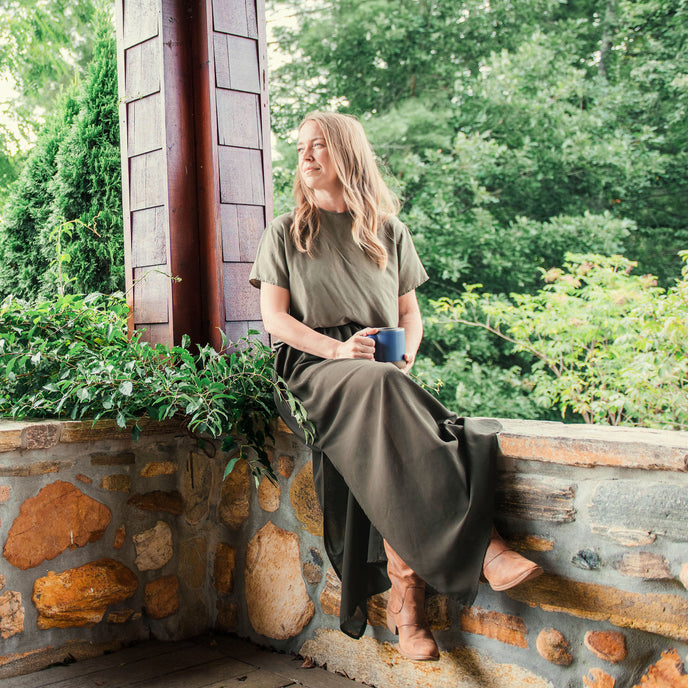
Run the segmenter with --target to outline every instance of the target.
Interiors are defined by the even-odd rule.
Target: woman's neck
[[[347,211],[348,209],[344,199],[343,194],[340,189],[335,192],[333,192],[322,190],[316,190],[314,193],[317,207],[326,211],[342,213]]]

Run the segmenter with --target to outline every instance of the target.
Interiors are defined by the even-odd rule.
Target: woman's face
[[[305,185],[315,192],[337,193],[341,191],[341,185],[334,164],[331,159],[320,125],[316,121],[309,120],[304,123],[300,129],[297,146],[299,170]]]

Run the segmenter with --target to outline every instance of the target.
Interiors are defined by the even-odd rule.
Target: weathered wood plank
[[[154,39],[127,49],[124,54],[125,68],[125,86],[124,95],[126,101],[135,100],[160,91],[159,42]]]
[[[261,151],[224,146],[218,148],[219,164],[220,198],[222,203],[253,205],[263,206],[265,202],[265,198],[262,155]]]
[[[161,93],[157,92],[145,97],[127,103],[127,119],[128,123],[127,140],[127,150],[130,158],[145,153],[162,148],[162,137],[163,125],[161,105]]]
[[[117,664],[106,669],[93,671],[87,675],[58,682],[45,684],[45,688],[82,688],[86,685],[98,686],[98,688],[123,688],[133,686],[145,686],[151,681],[161,677],[193,667],[200,673],[208,663],[222,659],[223,655],[215,649],[195,645],[191,647],[179,649],[175,652],[158,655],[131,662]]]
[[[249,330],[258,330],[261,334],[257,336],[260,341],[269,346],[269,339],[261,320],[253,320],[251,321],[236,321],[226,322],[224,331],[230,341],[235,342],[246,336]]]
[[[232,205],[222,203],[221,208],[223,262],[252,262],[255,258],[259,241],[265,226],[264,208],[257,206]]]
[[[132,264],[134,268],[167,264],[166,225],[164,207],[160,206],[153,208],[148,208],[131,213],[132,253]]]
[[[124,10],[123,33],[124,46],[127,48],[158,35],[159,29],[159,18],[160,14],[159,5],[148,0],[124,0]]]
[[[217,637],[217,648],[228,655],[242,660],[265,671],[278,675],[286,682],[281,685],[291,685],[287,680],[306,688],[341,688],[355,686],[355,682],[325,670],[319,667],[307,668],[301,668],[302,659],[292,655],[279,653],[252,644],[233,637]]]
[[[215,31],[258,39],[258,31],[256,5],[255,0],[213,0],[213,24]]]
[[[261,84],[257,40],[230,35],[214,33],[216,85],[221,88],[257,93],[261,93]]]
[[[255,675],[260,671],[249,664],[233,658],[225,657],[205,664],[201,668],[195,666],[172,673],[168,673],[154,678],[130,684],[132,688],[220,688],[233,685],[241,685],[247,688],[259,687],[261,677]],[[276,688],[281,684],[272,684]]]
[[[260,319],[259,290],[252,287],[248,281],[251,265],[246,263],[224,263],[223,268],[223,279],[226,310],[225,317],[226,321],[256,320]]]
[[[217,100],[218,144],[223,145],[259,149],[263,148],[260,106],[259,98],[257,94],[222,89],[218,89],[216,94]]]
[[[186,641],[175,643],[165,643],[158,641],[143,641],[135,646],[92,658],[80,660],[64,665],[53,666],[44,670],[0,680],[0,687],[5,688],[46,688],[61,684],[69,686],[65,681],[73,681],[73,685],[82,688],[86,685],[93,685],[84,682],[84,677],[99,671],[103,671],[115,666],[144,660],[157,655],[163,655],[179,651],[188,647],[194,647],[193,643]],[[64,648],[52,650],[52,662],[65,661],[70,657],[70,649],[74,652],[73,645],[68,643]]]
[[[168,305],[171,298],[171,277],[166,274],[167,265],[161,265],[150,268],[134,268],[134,296],[135,312],[137,320],[137,328],[141,322],[151,324],[169,322],[169,310]]]
[[[172,335],[170,323],[151,324],[147,323],[137,323],[135,325],[135,330],[143,330],[142,340],[152,345],[159,344],[169,344],[172,340]]]
[[[166,167],[162,151],[158,150],[131,158],[129,162],[130,190],[130,208],[132,212],[141,209],[164,205],[166,200],[166,184],[165,173]]]

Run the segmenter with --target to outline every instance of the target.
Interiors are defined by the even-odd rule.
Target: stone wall
[[[546,575],[505,594],[482,586],[473,607],[467,609],[440,595],[430,595],[427,608],[443,655],[439,663],[419,663],[401,659],[384,624],[385,594],[370,600],[367,636],[355,642],[338,631],[339,588],[324,553],[320,510],[313,490],[311,456],[282,425],[270,450],[279,481],[277,489],[265,479],[257,486],[241,461],[227,481],[220,480],[227,456],[204,449],[174,426],[149,425],[137,443],[110,423],[0,423],[0,536],[4,558],[0,566],[0,634],[3,638],[0,677],[22,673],[52,662],[98,654],[148,636],[174,640],[213,629],[232,632],[280,650],[298,652],[331,669],[382,688],[417,686],[487,687],[688,688],[684,665],[688,644],[688,434],[507,421],[500,439],[503,453],[498,490],[498,527],[512,544],[545,567]]]

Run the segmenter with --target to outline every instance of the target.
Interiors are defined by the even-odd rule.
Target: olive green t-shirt
[[[314,242],[313,258],[298,251],[291,240],[288,231],[293,221],[293,213],[282,215],[269,224],[262,236],[255,261],[250,274],[250,283],[259,289],[262,282],[289,289],[290,293],[290,314],[312,328],[335,327],[349,323],[357,323],[366,327],[392,327],[398,325],[398,297],[416,288],[428,278],[414,247],[408,228],[395,217],[390,217],[380,228],[378,237],[387,250],[388,264],[383,271],[354,243],[351,232],[352,218],[348,212],[338,213],[320,209],[320,230]]]

